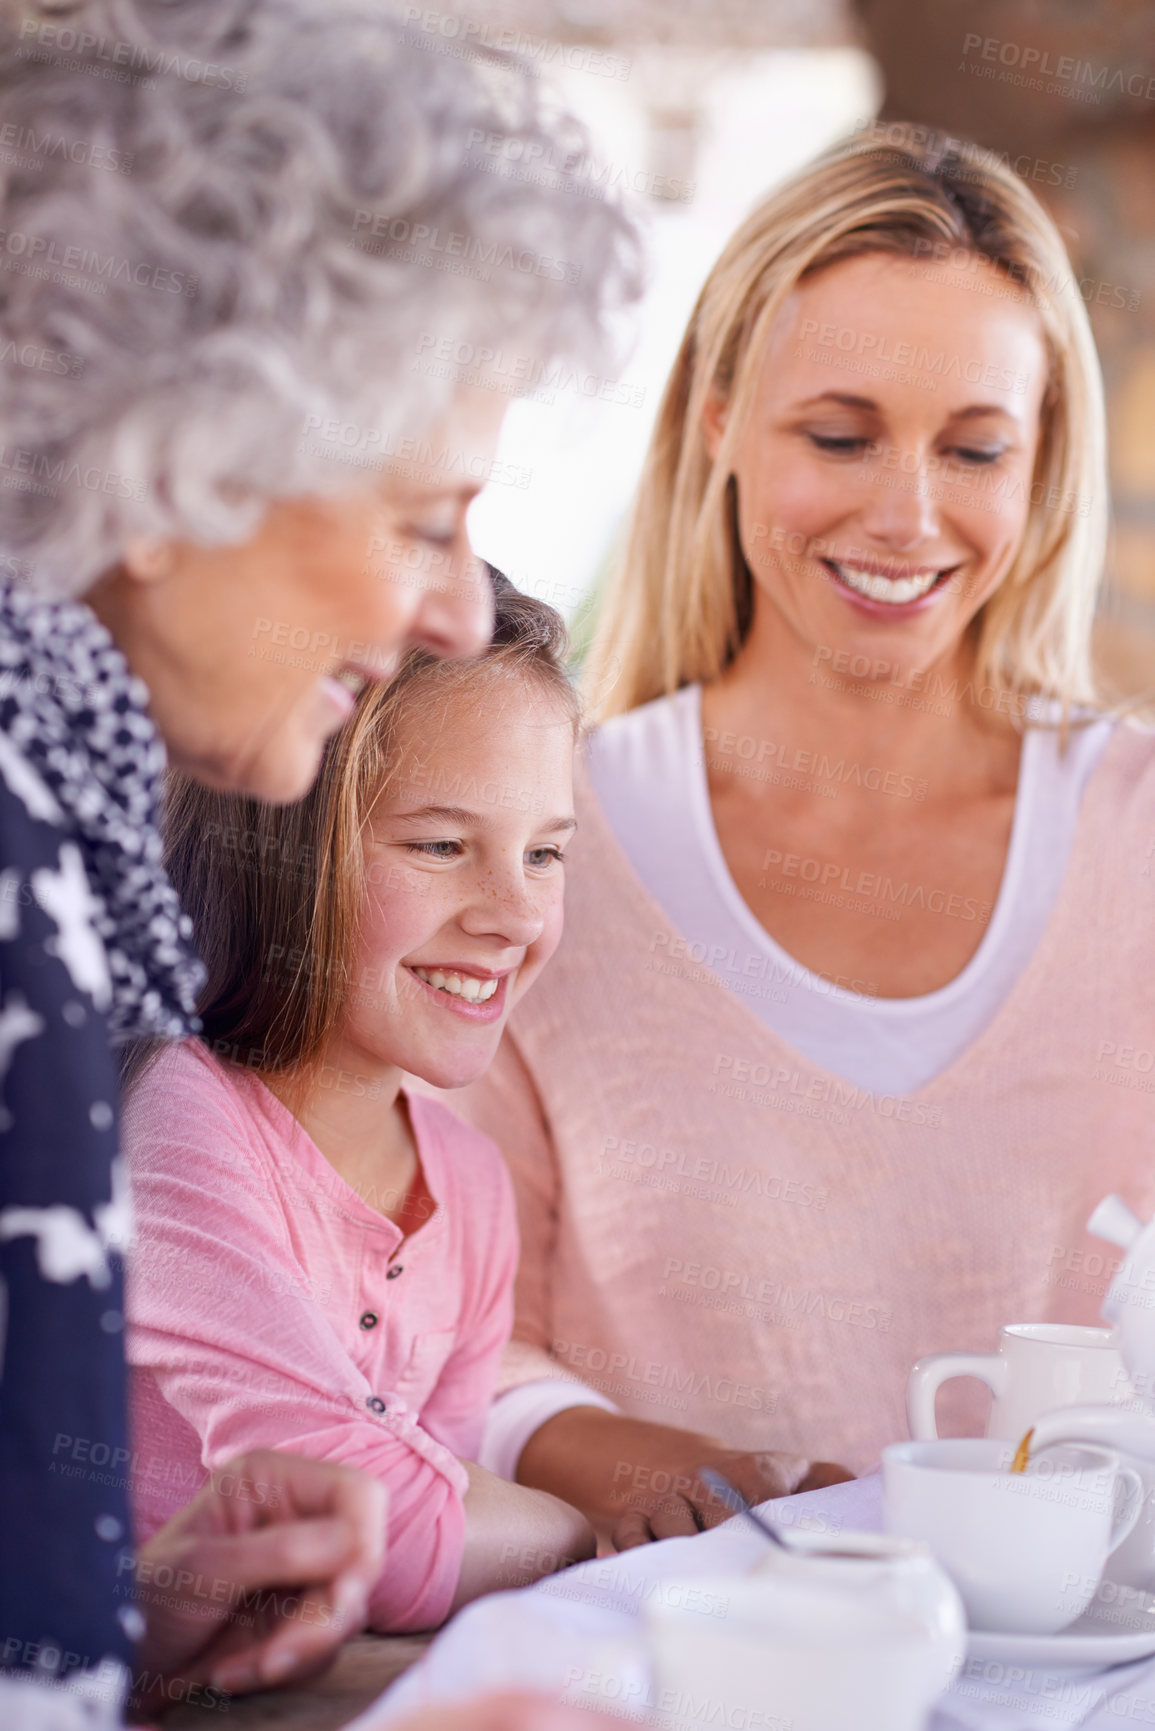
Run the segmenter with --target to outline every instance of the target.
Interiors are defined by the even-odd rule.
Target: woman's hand
[[[143,1546],[135,1560],[133,1601],[147,1623],[137,1650],[138,1688],[130,1706],[137,1717],[147,1716],[173,1696],[167,1686],[178,1676],[183,1684],[207,1682],[218,1689],[239,1692],[297,1681],[324,1668],[344,1639],[364,1625],[368,1596],[384,1565],[387,1498],[383,1484],[369,1476],[332,1464],[271,1450],[251,1451],[215,1472],[194,1498]]]
[[[545,1491],[511,1484],[476,1464],[464,1462],[471,1482],[465,1498],[466,1538],[462,1569],[451,1612],[484,1593],[522,1586],[596,1554],[596,1536],[588,1520],[575,1507]]]
[[[518,1466],[518,1482],[549,1490],[580,1507],[620,1550],[661,1538],[690,1535],[728,1519],[731,1511],[700,1481],[701,1468],[712,1467],[723,1475],[752,1503],[842,1482],[855,1476],[838,1465],[774,1451],[741,1451],[710,1437],[588,1407],[569,1408],[543,1424],[524,1447]]]

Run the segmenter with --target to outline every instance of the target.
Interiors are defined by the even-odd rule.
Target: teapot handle
[[[1143,1461],[1155,1461],[1155,1414],[1105,1405],[1076,1405],[1046,1413],[1036,1421],[1031,1452],[1063,1442],[1086,1443],[1112,1449]]]
[[[1117,1490],[1122,1493],[1114,1518],[1109,1543],[1109,1552],[1116,1550],[1131,1533],[1144,1510],[1145,1486],[1140,1474],[1130,1467],[1121,1463],[1117,1472]]]

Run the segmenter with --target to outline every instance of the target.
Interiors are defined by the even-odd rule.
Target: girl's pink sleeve
[[[492,1065],[481,1079],[451,1096],[455,1110],[497,1142],[513,1181],[521,1249],[515,1287],[513,1336],[503,1358],[498,1379],[499,1391],[542,1379],[577,1380],[551,1354],[553,1305],[551,1273],[558,1220],[560,1186],[557,1153],[535,1085],[513,1036],[507,1028]]]
[[[206,1067],[160,1060],[131,1097],[124,1113],[125,1141],[130,1160],[138,1242],[130,1265],[128,1354],[135,1373],[150,1373],[164,1398],[198,1433],[203,1467],[215,1469],[245,1450],[274,1447],[363,1469],[384,1481],[389,1492],[387,1561],[370,1603],[370,1623],[381,1631],[430,1629],[446,1619],[456,1587],[464,1549],[466,1472],[450,1451],[421,1431],[414,1416],[391,1390],[371,1388],[310,1296],[302,1267],[292,1253],[244,1121],[222,1084]],[[137,1437],[133,1446],[147,1451],[148,1439]]]
[[[468,1221],[470,1290],[462,1312],[458,1343],[422,1410],[422,1426],[455,1455],[476,1462],[480,1450],[487,1414],[495,1393],[502,1356],[510,1338],[513,1316],[513,1292],[518,1263],[518,1234],[512,1184],[497,1147],[473,1127],[457,1119],[448,1131],[456,1145],[452,1150],[451,1168],[469,1180],[467,1191],[457,1199]]]

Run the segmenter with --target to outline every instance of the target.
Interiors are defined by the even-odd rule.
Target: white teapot
[[[1144,1507],[1135,1528],[1111,1559],[1108,1571],[1113,1582],[1155,1592],[1155,1219],[1145,1226],[1119,1197],[1111,1194],[1098,1205],[1088,1222],[1088,1231],[1126,1252],[1102,1308],[1102,1317],[1114,1326],[1119,1349],[1137,1399],[1129,1406],[1072,1406],[1046,1414],[1036,1422],[1031,1450],[1065,1441],[1095,1443],[1116,1450],[1139,1472],[1144,1484]]]

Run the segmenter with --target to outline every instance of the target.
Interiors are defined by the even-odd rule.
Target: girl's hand
[[[589,1407],[568,1408],[541,1426],[524,1447],[518,1466],[519,1482],[559,1494],[580,1509],[622,1549],[661,1538],[692,1534],[728,1519],[730,1512],[697,1476],[708,1465],[721,1473],[753,1504],[853,1478],[843,1467],[777,1451],[741,1451],[711,1437]]]
[[[613,1526],[612,1543],[618,1552],[663,1538],[688,1535],[718,1525],[733,1514],[697,1477],[702,1467],[711,1467],[720,1473],[752,1504],[853,1479],[854,1475],[837,1465],[770,1451],[742,1452],[716,1444],[681,1455],[681,1471],[666,1477],[667,1468],[658,1467],[649,1477],[670,1486],[664,1493],[654,1490],[642,1502],[631,1495],[632,1508]]]

